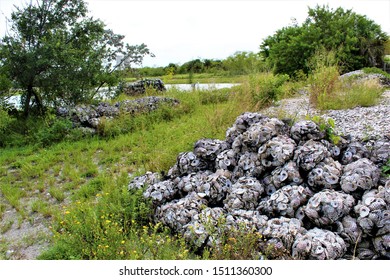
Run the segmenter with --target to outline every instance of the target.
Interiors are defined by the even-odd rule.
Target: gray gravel
[[[335,133],[345,136],[349,136],[355,140],[363,140],[383,138],[385,136],[390,138],[390,90],[388,90],[383,93],[380,103],[378,105],[370,107],[356,107],[352,109],[342,110],[336,110],[320,111],[313,108],[309,103],[308,96],[304,95],[297,97],[282,100],[273,106],[272,106],[261,111],[261,113],[282,118],[291,118],[295,120],[300,120],[305,119],[306,116],[312,116],[319,115],[325,118],[332,118],[335,122]]]

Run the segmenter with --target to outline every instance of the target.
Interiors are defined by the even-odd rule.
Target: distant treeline
[[[209,73],[229,75],[241,75],[263,71],[267,68],[264,57],[259,53],[240,51],[222,60],[212,59],[196,59],[186,62],[182,65],[171,63],[164,67],[145,67],[134,69],[132,69],[132,75],[137,76],[145,76],[152,77],[177,74],[202,73]]]

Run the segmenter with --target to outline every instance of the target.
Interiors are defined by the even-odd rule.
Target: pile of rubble
[[[108,103],[102,102],[97,105],[78,105],[74,107],[61,107],[57,109],[57,114],[58,116],[70,119],[73,123],[74,127],[81,127],[88,128],[95,130],[103,118],[112,118],[117,117],[120,113],[122,111],[130,114],[130,116],[140,113],[148,113],[155,110],[164,104],[168,104],[175,105],[179,104],[179,100],[171,98],[151,96],[149,97],[145,97],[133,100],[127,100],[116,103],[112,105]]]
[[[245,113],[238,117],[233,126],[226,131],[226,140],[202,139],[196,142],[193,151],[180,153],[175,164],[165,177],[149,172],[132,180],[128,189],[144,188],[144,196],[153,200],[155,220],[164,224],[183,236],[191,243],[200,248],[218,245],[218,231],[210,231],[210,224],[218,226],[222,217],[226,227],[245,229],[258,232],[265,240],[258,240],[289,252],[291,257],[298,259],[367,259],[390,259],[390,180],[382,175],[381,167],[388,163],[390,155],[390,139],[373,140],[365,143],[357,141],[341,139],[336,145],[326,140],[325,134],[313,121],[300,121],[290,126],[280,120],[257,113]]]
[[[147,88],[152,88],[158,91],[163,92],[161,91],[166,91],[166,89],[162,80],[160,79],[145,79],[130,83],[123,83],[119,84],[117,90],[124,93],[128,95],[141,95],[146,93]]]

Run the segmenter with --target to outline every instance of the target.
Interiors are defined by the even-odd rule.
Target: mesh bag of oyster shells
[[[228,194],[224,201],[224,205],[226,209],[230,209],[231,210],[235,209],[254,210],[258,206],[258,202],[262,193],[264,192],[264,189],[260,182],[255,178],[251,177],[241,177],[232,187],[227,189]]]
[[[293,257],[300,259],[308,259],[327,260],[331,260],[341,258],[346,252],[346,246],[344,240],[339,236],[335,233],[328,230],[324,230],[319,228],[314,228],[301,235],[298,235],[294,242],[292,246],[292,253]]]
[[[311,195],[312,193],[308,188],[301,185],[287,185],[278,190],[271,195],[267,200],[260,202],[258,209],[261,213],[266,214],[271,217],[276,217],[281,216],[288,217],[292,218],[296,216],[296,211],[300,206],[304,205]]]
[[[160,178],[157,173],[149,173],[133,179],[128,188],[145,188],[144,196],[152,199],[155,213],[154,218],[184,236],[187,241],[200,249],[218,244],[227,230],[245,230],[262,234],[267,244],[288,253],[290,258],[303,259],[334,259],[347,258],[370,259],[390,259],[390,180],[382,177],[379,166],[388,161],[390,142],[385,139],[361,144],[357,139],[341,139],[337,145],[328,141],[315,123],[308,121],[299,122],[289,127],[280,120],[269,118],[258,113],[244,113],[238,117],[232,127],[227,130],[225,140],[202,139],[195,142],[193,151],[180,153],[165,178]]]
[[[325,190],[320,192],[313,195],[308,201],[308,202],[304,208],[304,211],[307,217],[318,227],[330,225],[334,223],[341,218],[349,213],[355,204],[355,200],[351,195],[331,190]]]

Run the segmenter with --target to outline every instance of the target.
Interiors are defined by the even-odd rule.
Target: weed
[[[385,177],[390,178],[390,159],[389,159],[386,164],[382,167],[382,173]]]
[[[31,212],[34,213],[38,213],[42,214],[45,218],[51,217],[53,214],[52,210],[48,202],[39,199],[35,199],[31,204]]]
[[[307,117],[308,120],[311,120],[316,123],[319,127],[320,131],[324,132],[327,139],[332,143],[336,145],[338,144],[341,138],[337,135],[334,133],[335,123],[333,119],[332,118],[328,118],[326,119],[320,116],[313,116],[311,117]]]
[[[5,233],[12,228],[12,226],[14,223],[14,221],[10,220],[8,221],[7,221],[4,223],[3,224],[0,229],[0,234],[4,234]]]
[[[353,77],[348,79],[340,79],[339,71],[336,60],[334,58],[334,52],[327,53],[319,53],[313,57],[313,70],[309,78],[309,82],[310,102],[316,107],[321,110],[336,109],[334,110],[353,108],[357,106],[371,106],[376,104],[383,91],[378,79],[366,79],[360,80]]]
[[[25,196],[25,192],[23,191],[19,188],[9,184],[2,184],[1,186],[0,184],[0,189],[4,197],[9,203],[11,206],[18,210],[22,210],[21,209],[20,199]]]
[[[59,202],[63,202],[65,199],[65,195],[64,193],[60,188],[56,187],[50,187],[49,190],[49,194]]]

